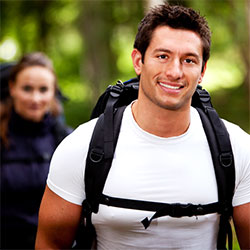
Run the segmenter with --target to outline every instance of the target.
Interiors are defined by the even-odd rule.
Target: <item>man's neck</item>
[[[169,110],[161,108],[155,105],[150,105],[150,107],[147,107],[139,102],[135,101],[132,106],[132,113],[135,120],[138,125],[145,131],[158,136],[167,138],[168,137],[172,137],[181,135],[186,132],[190,124],[190,107],[184,110]]]

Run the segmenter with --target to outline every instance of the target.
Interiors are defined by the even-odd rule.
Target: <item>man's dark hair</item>
[[[176,5],[172,6],[167,3],[166,4],[160,5],[151,9],[148,13],[142,20],[139,25],[137,34],[135,40],[134,44],[134,48],[138,49],[142,56],[142,62],[144,62],[145,53],[147,49],[152,38],[152,35],[155,29],[159,26],[168,26],[175,29],[184,29],[193,31],[197,33],[201,38],[203,45],[203,56],[202,71],[205,64],[209,58],[210,54],[211,36],[211,32],[207,23],[206,19],[197,12],[190,8],[185,7]]]

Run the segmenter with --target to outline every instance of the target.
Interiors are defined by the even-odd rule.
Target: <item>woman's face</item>
[[[14,104],[14,108],[17,113],[25,119],[30,120],[35,122],[39,122],[44,118],[45,113],[49,111],[52,101],[55,95],[55,78],[52,72],[46,68],[41,66],[31,66],[24,69],[17,74],[16,81],[10,83],[10,93],[13,99]]]

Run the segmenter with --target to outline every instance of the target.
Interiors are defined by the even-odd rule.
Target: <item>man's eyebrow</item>
[[[164,48],[157,48],[153,51],[156,52],[162,52],[173,53],[171,50]]]
[[[196,58],[199,59],[200,59],[200,58],[199,54],[190,52],[183,55],[187,56],[191,56]]]
[[[174,52],[170,50],[165,48],[156,48],[154,51],[154,53],[161,52],[163,52],[171,54]],[[198,60],[200,60],[200,57],[198,53],[191,52],[188,52],[183,54],[185,56],[190,56],[194,57]]]
[[[174,52],[170,50],[165,48],[157,48],[153,51],[156,52],[163,52],[172,53]],[[182,53],[185,55],[199,57],[199,54],[194,52],[189,52],[185,53]]]

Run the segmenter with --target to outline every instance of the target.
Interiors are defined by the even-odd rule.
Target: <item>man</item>
[[[132,53],[132,59],[135,71],[140,78],[139,96],[137,100],[127,107],[124,113],[118,141],[111,169],[105,184],[103,193],[115,197],[169,203],[209,204],[218,200],[216,179],[208,143],[197,111],[191,107],[191,99],[197,85],[201,82],[206,70],[206,63],[209,57],[210,45],[210,31],[204,18],[191,9],[165,4],[151,10],[142,21],[139,27]],[[215,249],[217,240],[219,225],[219,217],[217,213],[199,216],[176,218],[166,216],[153,220],[149,228],[145,229],[140,220],[151,216],[152,212],[112,207],[100,205],[98,214],[92,214],[92,222],[97,233],[97,249]],[[96,119],[82,125],[63,141],[54,154],[43,200],[41,206],[36,248],[69,248],[73,242],[81,214],[81,203],[85,199],[84,182],[85,161],[91,136]],[[236,187],[233,199],[234,212],[233,217],[241,247],[245,249],[250,248],[250,136],[234,125],[224,121],[229,132],[235,158],[236,172]]]

